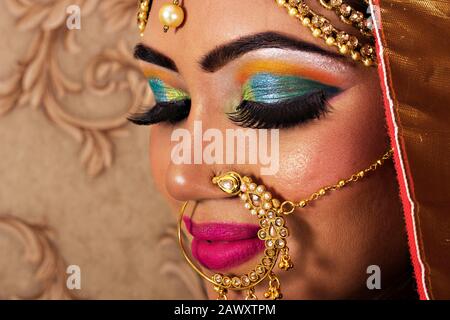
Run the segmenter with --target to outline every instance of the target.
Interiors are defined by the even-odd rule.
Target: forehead
[[[306,40],[316,42],[307,29],[300,25],[297,20],[288,16],[283,8],[278,7],[275,1],[269,0],[237,0],[215,1],[195,0],[183,1],[186,14],[184,25],[175,31],[171,29],[165,34],[162,29],[162,25],[159,21],[158,16],[159,9],[166,2],[157,0],[153,5],[144,37],[143,42],[169,56],[178,64],[183,60],[198,60],[203,54],[219,45],[239,37],[270,30],[282,32]]]

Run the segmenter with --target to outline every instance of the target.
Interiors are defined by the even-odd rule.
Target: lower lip
[[[257,238],[232,241],[213,241],[201,240],[194,238],[192,242],[192,255],[205,267],[212,270],[225,270],[242,264],[249,260],[258,253],[263,250],[265,246],[263,241]]]
[[[224,223],[212,223],[194,224],[189,218],[185,217],[184,220],[186,227],[193,236],[191,248],[194,258],[203,266],[209,269],[218,271],[228,269],[245,263],[265,248],[264,242],[257,237],[258,226],[246,224]]]

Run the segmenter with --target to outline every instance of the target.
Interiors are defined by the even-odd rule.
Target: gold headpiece
[[[178,221],[178,240],[183,254],[190,266],[202,277],[213,285],[215,290],[218,294],[218,299],[227,299],[227,290],[246,291],[246,299],[257,299],[255,292],[255,286],[268,279],[269,288],[264,294],[265,299],[282,299],[280,280],[273,269],[277,266],[282,270],[287,271],[294,267],[287,243],[287,238],[289,234],[286,218],[298,208],[304,208],[310,203],[323,197],[331,191],[338,190],[350,184],[358,181],[377,169],[393,156],[393,150],[389,149],[383,156],[366,168],[355,173],[348,178],[340,180],[336,184],[325,186],[313,193],[308,197],[298,201],[281,201],[273,197],[271,192],[263,185],[258,185],[249,177],[241,175],[235,172],[228,172],[212,178],[212,183],[231,196],[239,196],[244,203],[244,207],[254,216],[258,219],[259,227],[257,234],[258,238],[266,243],[263,256],[258,264],[249,272],[244,275],[215,273],[211,275],[207,275],[198,267],[194,264],[185,250],[181,230],[183,218],[188,202],[182,206]]]
[[[376,57],[373,43],[374,41],[372,31],[372,21],[370,17],[366,17],[363,13],[353,8],[342,0],[317,0],[323,7],[336,13],[340,20],[347,24],[351,25],[358,29],[362,36],[368,40],[366,44],[361,43],[357,37],[349,34],[334,27],[329,20],[311,10],[304,0],[275,0],[278,5],[286,8],[289,15],[298,19],[306,27],[310,29],[314,37],[323,39],[327,45],[336,47],[341,54],[349,56],[354,60],[362,62],[366,66],[371,66],[376,65]],[[159,12],[159,19],[164,26],[163,29],[166,33],[170,27],[175,28],[179,27],[184,21],[184,10],[181,8],[179,0],[173,0],[172,4],[167,4],[163,5]],[[142,36],[146,27],[151,7],[153,0],[138,0],[139,8],[137,20],[141,36]],[[368,0],[359,0],[364,4],[368,5]]]
[[[179,0],[173,0],[172,4],[164,4],[161,8],[159,12],[159,19],[163,26],[164,33],[168,31],[170,27],[175,28],[179,27],[183,23],[184,19],[184,10],[181,8]],[[148,20],[149,15],[153,0],[139,0],[138,5],[138,13],[137,18],[138,26],[140,31],[140,35],[143,36]]]
[[[361,12],[356,10],[349,5],[345,3],[345,0],[316,0],[325,8],[335,12],[344,23],[354,26],[367,40],[367,44],[362,44],[357,37],[349,34],[334,27],[329,20],[311,10],[304,0],[275,0],[279,6],[285,7],[289,15],[298,19],[305,27],[309,28],[314,37],[323,39],[327,45],[336,47],[341,54],[350,56],[354,61],[360,61],[366,66],[376,65],[376,57],[373,44],[374,40],[372,32],[372,19],[366,16]],[[362,0],[367,5],[369,0]]]
[[[138,0],[138,6],[137,21],[140,34],[142,37],[148,21],[148,18],[150,10],[152,4],[152,0]]]

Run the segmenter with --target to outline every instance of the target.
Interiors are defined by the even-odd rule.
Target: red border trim
[[[375,40],[378,63],[378,72],[380,77],[381,87],[383,92],[385,112],[389,134],[394,152],[394,162],[400,189],[400,194],[404,211],[404,215],[407,231],[409,249],[414,270],[414,274],[417,286],[419,297],[422,300],[428,300],[429,296],[426,288],[425,269],[421,256],[419,244],[419,239],[416,227],[414,203],[411,197],[414,193],[414,188],[412,179],[408,179],[411,175],[407,159],[407,154],[400,151],[405,148],[403,138],[399,136],[398,129],[394,112],[394,99],[391,97],[395,96],[391,89],[393,85],[389,76],[390,72],[389,61],[385,61],[383,53],[384,53],[383,40],[385,37],[382,27],[381,18],[377,13],[374,7],[380,8],[380,0],[372,0],[371,10],[375,32]],[[403,161],[403,156],[407,161]]]

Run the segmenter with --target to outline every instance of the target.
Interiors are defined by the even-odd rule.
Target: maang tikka
[[[239,196],[244,203],[244,207],[254,216],[258,219],[259,229],[257,234],[259,239],[265,242],[265,250],[259,263],[249,272],[242,275],[215,273],[209,277],[201,269],[194,264],[184,248],[181,227],[185,210],[189,202],[185,202],[181,209],[178,224],[178,240],[183,254],[190,266],[202,277],[213,285],[215,290],[218,294],[218,299],[227,299],[228,290],[246,291],[246,299],[257,299],[255,292],[255,286],[268,279],[268,290],[263,294],[265,298],[274,300],[283,298],[280,281],[274,270],[276,266],[281,270],[288,271],[294,267],[289,251],[287,240],[289,233],[285,218],[297,209],[306,207],[309,203],[322,197],[330,191],[341,189],[348,184],[360,180],[383,165],[385,161],[391,158],[394,150],[390,149],[380,158],[366,168],[352,175],[347,179],[340,180],[336,184],[323,187],[316,192],[312,193],[309,197],[299,201],[281,201],[273,197],[271,192],[263,185],[259,185],[250,178],[231,171],[212,178],[212,183],[216,185],[224,192],[232,196]]]
[[[159,19],[163,26],[163,31],[166,32],[171,28],[177,28],[183,23],[185,15],[184,10],[181,6],[181,0],[173,0],[172,3],[163,4],[159,11]],[[138,0],[138,6],[137,21],[139,30],[141,36],[143,36],[148,20],[153,1],[154,0]]]

